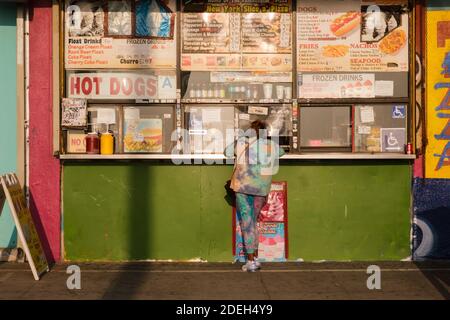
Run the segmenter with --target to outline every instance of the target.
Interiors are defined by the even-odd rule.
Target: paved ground
[[[266,264],[261,272],[251,274],[242,272],[239,264],[220,263],[137,263],[115,264],[79,264],[82,271],[81,278],[81,290],[68,290],[66,284],[67,276],[66,271],[67,265],[57,265],[39,281],[34,281],[27,264],[7,263],[0,263],[0,299],[190,299],[239,300],[246,299],[415,299],[450,299],[449,289],[450,285],[450,262],[420,264],[408,262],[384,263],[301,263]],[[381,267],[381,290],[368,290],[366,284],[368,276],[366,269],[371,264],[375,264]]]

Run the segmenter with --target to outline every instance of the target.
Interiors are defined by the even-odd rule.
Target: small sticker
[[[268,115],[268,111],[269,111],[267,107],[251,106],[249,106],[248,109],[248,114],[261,115]]]
[[[392,109],[392,118],[395,119],[404,119],[406,116],[406,106],[404,105],[394,105]]]
[[[170,114],[164,114],[164,119],[171,119],[172,115]]]
[[[371,123],[375,121],[375,119],[374,110],[372,106],[364,106],[360,108],[360,114],[361,122],[364,123]]]
[[[243,114],[239,114],[239,119],[241,120],[245,120],[249,121],[250,119],[250,115],[245,113],[241,113]]]
[[[371,133],[371,127],[369,126],[358,126],[358,134],[362,135],[366,134],[367,135]]]

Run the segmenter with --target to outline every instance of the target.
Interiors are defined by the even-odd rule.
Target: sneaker
[[[248,261],[242,266],[242,270],[245,272],[254,272],[258,270],[258,268],[255,262],[256,261]]]
[[[261,269],[261,263],[258,258],[255,257],[254,260],[257,268],[260,269]]]

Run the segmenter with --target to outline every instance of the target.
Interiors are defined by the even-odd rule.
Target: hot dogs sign
[[[67,97],[72,98],[97,99],[129,99],[172,100],[176,100],[176,76],[174,72],[170,71],[161,71],[157,72],[98,72],[68,73]]]
[[[328,1],[304,0],[298,2],[297,14],[298,56],[298,70],[303,72],[408,72],[408,16],[405,6],[401,5],[401,1],[396,1],[399,5],[376,5],[366,1],[357,0],[335,1]]]

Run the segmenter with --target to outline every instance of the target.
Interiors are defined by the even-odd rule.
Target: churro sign
[[[176,0],[164,1],[160,0],[142,1],[114,1],[92,0],[67,0],[65,8],[65,69],[88,69],[111,68],[131,69],[148,68],[176,68]]]
[[[441,10],[435,11],[431,9],[427,11],[427,57],[426,62],[427,68],[426,91],[427,99],[427,126],[428,144],[426,150],[426,178],[450,178],[450,10]]]
[[[162,100],[176,100],[176,78],[175,74],[151,74],[129,73],[70,73],[68,77],[67,90],[67,97],[72,98],[97,99],[139,99]]]

